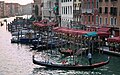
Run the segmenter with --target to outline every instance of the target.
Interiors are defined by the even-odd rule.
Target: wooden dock
[[[120,52],[115,51],[111,51],[110,52],[109,47],[101,47],[97,49],[101,51],[99,52],[102,52],[106,54],[117,56],[120,56]]]

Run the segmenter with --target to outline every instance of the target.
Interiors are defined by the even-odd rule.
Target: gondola
[[[35,58],[33,54],[32,59],[33,63],[37,65],[44,66],[48,68],[53,68],[60,69],[64,69],[77,70],[84,70],[97,68],[101,67],[109,63],[110,58],[108,57],[109,58],[105,61],[97,63],[90,65],[81,65],[77,64],[77,65],[63,64],[56,64],[48,62],[40,61],[35,60]]]
[[[42,44],[37,46],[36,49],[40,50],[43,49],[44,50],[49,49],[53,48],[51,49],[56,48],[57,48],[62,46],[66,44],[67,42],[63,40],[58,41],[49,42],[46,44]]]

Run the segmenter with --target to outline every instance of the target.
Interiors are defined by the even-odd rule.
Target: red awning
[[[51,22],[47,23],[47,24],[39,22],[33,22],[33,25],[40,27],[42,27],[53,26],[57,25],[57,23]]]
[[[40,27],[43,27],[47,25],[39,22],[33,22],[33,25]]]
[[[57,28],[59,27],[52,29],[56,32],[60,32],[68,34],[77,35],[82,35],[88,33],[88,31],[82,30],[73,29],[67,28],[63,27],[65,28],[61,27]]]
[[[111,29],[109,28],[100,28],[99,27],[98,32],[107,32]]]
[[[110,33],[106,32],[97,32],[98,36],[103,37],[109,37]]]
[[[50,22],[46,25],[52,26],[56,26],[57,24],[58,23]]]
[[[115,42],[120,43],[120,36],[117,37],[109,38],[106,40],[109,42]]]

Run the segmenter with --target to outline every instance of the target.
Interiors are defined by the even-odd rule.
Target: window
[[[115,6],[114,9],[113,15],[116,16],[117,16],[117,8]]]
[[[96,7],[98,8],[99,6],[99,2],[97,1]]]
[[[109,19],[105,18],[105,24],[108,24],[108,20]]]
[[[70,6],[70,14],[72,14],[72,6]]]
[[[114,20],[114,25],[117,25],[117,21],[115,17]]]
[[[64,15],[65,13],[65,6],[64,8]]]
[[[102,18],[100,16],[100,24],[102,24]]]
[[[90,23],[90,16],[88,16],[88,20]]]
[[[96,24],[98,24],[98,16],[96,16]]]
[[[66,15],[68,12],[67,13],[68,9],[67,11],[67,5],[66,8]]]
[[[102,13],[102,7],[99,7],[99,13]]]
[[[92,16],[92,22],[94,22],[94,16]]]
[[[105,14],[109,13],[108,12],[108,7],[105,7]]]
[[[113,25],[113,18],[110,18],[110,25]]]
[[[69,13],[69,5],[68,7],[68,15]]]
[[[81,3],[78,3],[78,6],[81,7]]]
[[[111,7],[110,10],[110,14],[116,16],[117,16],[117,8],[115,7]]]
[[[62,8],[62,15],[63,13],[63,6]]]

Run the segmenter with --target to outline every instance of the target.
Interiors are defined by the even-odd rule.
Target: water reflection
[[[61,70],[57,69],[59,70],[55,69],[53,69],[42,67],[38,67],[40,68],[34,68],[33,73],[35,75],[40,75],[38,74],[43,75],[102,75],[100,74],[104,75],[102,70],[98,69],[90,70],[78,71],[80,70]]]

